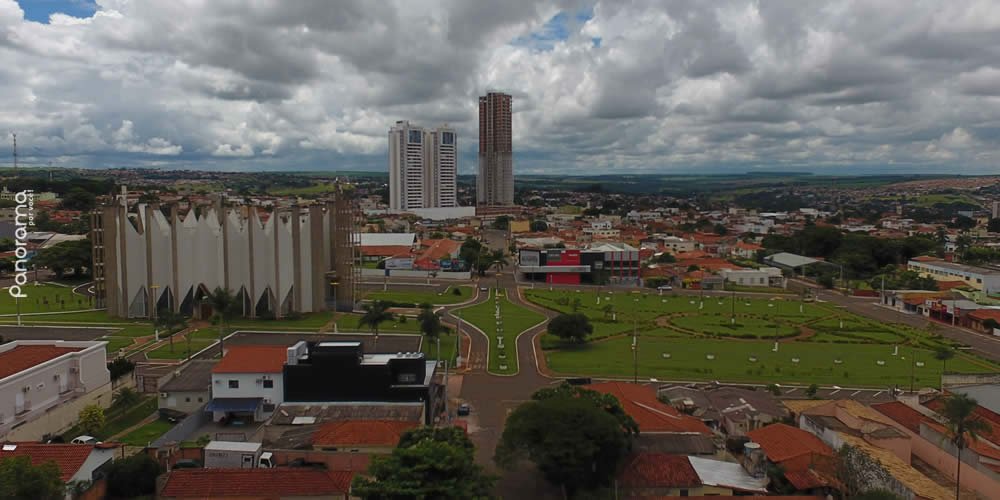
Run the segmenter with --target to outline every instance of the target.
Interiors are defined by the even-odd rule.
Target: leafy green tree
[[[501,215],[496,218],[492,225],[494,229],[505,230],[509,229],[511,218],[508,216]]]
[[[68,271],[72,271],[76,276],[85,276],[85,270],[89,270],[92,264],[92,247],[90,241],[86,239],[67,241],[58,243],[50,247],[39,250],[32,259],[32,264],[39,267],[47,267],[56,274],[57,279],[61,279]]]
[[[155,323],[157,328],[164,330],[164,333],[168,336],[170,352],[173,352],[173,337],[176,332],[186,328],[187,324],[187,319],[181,314],[168,309],[162,309],[157,312]]]
[[[0,252],[5,252],[10,251],[15,249],[16,244],[14,240],[10,238],[0,238]]]
[[[614,396],[567,383],[563,383],[555,387],[547,387],[537,390],[532,396],[532,400],[539,401],[563,397],[568,398],[576,398],[588,401],[614,417],[619,423],[624,433],[628,436],[636,436],[640,433],[638,425],[631,416],[626,413],[619,400]]]
[[[547,230],[548,226],[546,222],[542,220],[535,220],[530,223],[530,230],[533,232],[543,232]]]
[[[422,428],[409,431],[402,436],[399,444],[389,456],[374,457],[368,471],[370,477],[356,476],[352,485],[352,495],[369,500],[424,499],[459,500],[489,498],[495,479],[474,462],[474,447],[463,430],[457,427]]]
[[[78,415],[78,425],[83,432],[88,435],[95,435],[104,427],[106,422],[104,410],[101,406],[94,404],[90,404],[81,409]]]
[[[1000,218],[991,218],[988,223],[987,228],[989,232],[1000,232]]]
[[[85,211],[92,210],[95,206],[95,202],[96,198],[94,194],[80,187],[73,187],[68,192],[63,195],[61,203],[61,208],[65,210],[76,210]]]
[[[946,426],[951,443],[957,448],[956,493],[956,500],[960,494],[960,483],[962,459],[961,460],[962,451],[968,446],[969,442],[977,440],[980,435],[991,431],[990,425],[984,420],[975,415],[974,412],[978,405],[976,400],[964,394],[954,394],[946,399],[942,414],[946,421]]]
[[[494,460],[502,467],[509,469],[525,457],[536,464],[548,481],[562,487],[569,498],[573,498],[578,490],[589,490],[609,483],[630,444],[630,440],[615,417],[589,400],[577,397],[558,396],[521,404],[508,418],[500,441],[495,452]]]
[[[547,327],[547,333],[564,340],[568,340],[579,343],[584,341],[593,331],[593,327],[590,323],[588,318],[584,314],[575,312],[571,314],[561,314],[550,321]]]
[[[0,459],[0,498],[15,500],[62,500],[66,494],[65,484],[62,482],[60,468],[52,461],[35,466],[31,464],[30,457],[24,456],[17,456]]]
[[[815,397],[817,393],[819,388],[817,384],[814,383],[809,386],[805,392],[806,395],[811,398]]]
[[[123,387],[114,394],[112,402],[113,406],[120,408],[133,406],[141,400],[141,395],[134,389],[130,387]]]
[[[142,453],[125,458],[114,460],[107,472],[107,493],[110,498],[133,498],[156,494],[156,479],[164,471],[159,463],[150,455]]]
[[[720,223],[716,223],[713,227],[714,232],[718,235],[726,235],[728,231],[727,227],[724,224]]]
[[[489,255],[490,265],[496,267],[498,271],[502,271],[505,266],[509,265],[510,261],[503,250],[494,250]]]
[[[380,324],[386,321],[391,321],[394,317],[392,313],[388,311],[388,304],[380,300],[376,300],[371,303],[363,306],[364,313],[359,320],[359,327],[367,327],[374,333],[375,341],[375,347],[377,350],[377,346]]]
[[[943,376],[946,371],[947,361],[955,357],[955,352],[952,348],[943,346],[936,349],[934,355],[936,360],[942,361],[942,380],[941,387],[943,390]]]
[[[212,318],[218,327],[218,334],[220,350],[220,356],[224,354],[224,333],[229,324],[231,319],[235,317],[241,306],[240,299],[233,294],[230,290],[217,286],[212,292],[203,299],[205,303],[209,304],[213,310]]]

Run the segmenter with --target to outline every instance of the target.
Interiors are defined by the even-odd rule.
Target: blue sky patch
[[[63,13],[74,17],[85,18],[91,17],[97,11],[97,6],[94,0],[18,0],[19,5],[25,14],[27,20],[48,24],[50,15],[56,13]]]
[[[522,46],[544,51],[552,49],[556,43],[567,39],[572,31],[576,31],[585,23],[593,17],[593,8],[580,9],[575,13],[560,12],[551,18],[537,31],[525,36],[519,37],[511,41],[511,45]]]

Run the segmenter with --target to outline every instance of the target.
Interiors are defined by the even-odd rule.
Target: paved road
[[[112,333],[116,329],[81,327],[34,326],[0,325],[0,337],[7,341],[16,340],[50,340],[55,339],[71,341],[90,341]]]
[[[516,340],[519,372],[513,376],[500,376],[487,373],[487,338],[480,332],[466,326],[461,330],[469,335],[471,344],[470,370],[463,377],[460,399],[470,404],[473,414],[468,418],[470,437],[476,446],[476,461],[491,471],[499,473],[492,459],[493,454],[501,435],[506,418],[513,409],[529,399],[536,390],[554,381],[537,372],[533,344],[534,338],[546,328],[544,323],[520,334]],[[513,470],[503,472],[498,487],[498,493],[504,498],[530,498],[534,499],[561,498],[558,491],[545,481],[536,468],[529,464],[523,464]],[[535,309],[549,317],[555,314],[523,302],[517,292],[516,284],[508,273],[500,277],[500,286],[505,289],[506,295],[516,304]],[[446,307],[443,315],[448,322],[454,323],[458,318],[452,313],[457,307]],[[472,303],[477,304],[489,300],[489,294],[482,292]],[[494,278],[483,283],[495,285]]]

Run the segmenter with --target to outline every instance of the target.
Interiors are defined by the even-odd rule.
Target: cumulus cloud
[[[907,165],[932,171],[944,165],[972,172],[993,169],[1000,125],[1000,4],[986,0],[935,2],[833,0],[822,2],[727,0],[719,2],[639,0],[633,2],[568,0],[490,2],[398,0],[375,10],[364,0],[339,1],[335,9],[326,1],[179,0],[168,2],[98,1],[97,13],[86,19],[55,13],[46,24],[29,21],[15,0],[0,0],[0,131],[15,129],[35,161],[78,166],[145,165],[212,168],[386,169],[386,130],[399,118],[430,126],[446,122],[458,129],[462,172],[474,172],[478,121],[476,97],[491,88],[513,94],[516,172],[578,173],[762,167],[823,169],[855,165]]]

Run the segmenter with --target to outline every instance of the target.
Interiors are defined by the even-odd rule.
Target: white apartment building
[[[729,283],[740,286],[767,287],[776,287],[785,288],[785,281],[782,272],[779,268],[771,267],[764,267],[757,269],[742,269],[738,270],[726,269],[721,269],[718,273]]]
[[[407,121],[398,121],[389,131],[389,208],[395,210],[406,210],[430,208],[449,208],[457,206],[457,136],[454,130],[446,125],[429,130],[411,124]]]
[[[41,440],[44,436],[62,432],[72,426],[77,419],[80,409],[89,404],[98,404],[107,408],[111,399],[111,384],[105,348],[106,342],[40,341],[21,340],[0,345],[0,440],[15,441]]]

